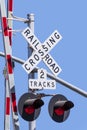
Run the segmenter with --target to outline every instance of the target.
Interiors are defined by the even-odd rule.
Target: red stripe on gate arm
[[[11,11],[13,10],[13,0],[9,0],[8,5],[8,10]]]
[[[6,115],[10,115],[10,97],[6,97]]]
[[[16,96],[15,93],[12,93],[12,100],[13,112],[17,112],[16,100]]]
[[[9,36],[10,46],[12,46],[12,30],[13,29],[9,28],[10,32],[9,30]]]
[[[6,57],[8,69],[8,73],[11,74],[13,73],[12,63],[11,59],[11,55],[7,55]]]
[[[9,35],[8,32],[8,28],[7,24],[8,26],[6,17],[2,17],[2,23],[4,34],[4,36],[8,36]]]

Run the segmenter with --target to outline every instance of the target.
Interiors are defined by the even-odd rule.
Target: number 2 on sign
[[[47,76],[47,71],[44,69],[39,69],[38,72],[38,79],[46,80]]]

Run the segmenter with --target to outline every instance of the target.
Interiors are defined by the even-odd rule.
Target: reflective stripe
[[[8,73],[11,74],[13,73],[12,64],[11,59],[11,55],[8,55],[6,56],[8,68]]]
[[[10,97],[6,97],[6,115],[10,115]]]

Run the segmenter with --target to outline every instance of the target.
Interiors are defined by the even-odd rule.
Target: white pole
[[[34,14],[28,14],[27,17],[29,20],[30,21],[28,25],[31,29],[33,32],[34,34]],[[35,120],[30,122],[29,123],[29,130],[36,130],[36,121]],[[33,50],[29,45],[28,43],[28,56],[29,58],[32,54]],[[28,75],[28,79],[31,79],[29,78],[33,79],[34,77],[34,72],[32,72]],[[29,88],[29,86],[27,87]],[[29,90],[29,91],[30,91],[31,90]]]

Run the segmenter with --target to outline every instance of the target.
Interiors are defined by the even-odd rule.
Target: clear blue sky
[[[62,68],[62,72],[59,75],[59,77],[80,88],[86,91],[87,91],[87,58],[86,60],[87,54],[87,35],[86,37],[87,31],[87,0],[54,0],[35,0],[37,1],[31,0],[14,0],[14,15],[26,18],[28,13],[34,13],[35,15],[35,34],[39,39],[42,43],[56,28],[59,31],[63,38],[57,45],[50,53],[52,56],[60,66]],[[39,130],[77,130],[75,129],[82,130],[86,130],[87,126],[87,99],[84,97],[69,89],[64,86],[57,83],[57,87],[56,90],[44,90],[40,92],[42,92],[54,94],[54,93],[61,94],[65,95],[69,100],[73,101],[75,106],[71,111],[69,118],[63,123],[57,123],[53,121],[50,117],[48,113],[48,105],[50,98],[43,98],[45,105],[42,107],[40,116],[39,117],[36,122],[36,129]],[[23,93],[27,92],[28,88],[28,85],[27,74],[19,63],[15,63],[15,67],[14,72],[17,100],[17,104],[20,97]],[[13,56],[15,56],[20,58],[24,60],[27,60],[27,45],[26,41],[21,34],[22,33],[16,33],[13,37]],[[2,72],[5,65],[4,58],[0,57],[0,105],[1,103],[0,110],[0,125],[2,130],[4,129],[4,91],[5,93],[4,78]],[[27,25],[23,23],[14,21],[14,29],[25,29]],[[28,129],[28,123],[25,121],[19,116],[20,124],[20,130]],[[2,35],[0,35],[0,51],[3,51],[3,46]],[[46,69],[50,72],[46,66],[41,62],[41,64],[37,67],[42,67]],[[11,123],[11,130],[13,130],[12,125],[12,120]]]

